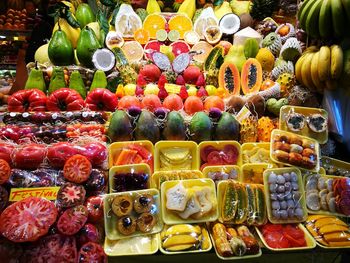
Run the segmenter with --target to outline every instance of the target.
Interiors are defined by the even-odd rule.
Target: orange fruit
[[[195,55],[193,57],[194,60],[200,63],[204,63],[208,55],[213,48],[210,44],[205,41],[201,41],[191,47],[191,51],[196,51],[201,52],[201,54]]]
[[[135,41],[136,41],[142,45],[146,44],[150,39],[150,35],[149,31],[142,28],[139,29],[134,32],[134,37]]]
[[[189,96],[186,100],[184,104],[184,109],[187,114],[192,115],[197,112],[202,111],[203,111],[203,103],[201,99],[199,97],[195,96]]]
[[[161,29],[165,29],[166,21],[166,19],[162,16],[158,14],[151,14],[147,16],[143,23],[143,29],[147,30],[149,32],[150,38],[156,39],[156,32]]]
[[[157,108],[161,107],[162,105],[160,100],[158,96],[154,94],[148,94],[143,98],[141,103],[143,108],[148,110],[152,112]]]
[[[130,108],[132,106],[136,106],[140,108],[142,108],[142,106],[138,98],[134,96],[129,96],[129,95],[121,98],[118,104],[118,109],[122,109],[126,110]]]
[[[182,109],[183,108],[183,104],[182,100],[180,96],[175,94],[171,94],[165,98],[163,102],[163,106],[167,109],[171,111],[173,110],[177,111]]]
[[[223,99],[218,96],[210,96],[206,98],[204,102],[204,109],[207,111],[211,110],[209,109],[212,108],[217,108],[224,112],[225,108],[225,104],[223,100]]]
[[[122,49],[126,57],[130,63],[138,62],[143,58],[144,52],[143,48],[142,47],[139,42],[135,41],[128,41],[127,43],[126,41],[122,47]]]
[[[170,31],[171,30],[177,30],[180,34],[180,38],[182,39],[184,38],[184,34],[188,31],[191,31],[193,26],[191,19],[190,20],[188,16],[181,14],[177,14],[170,19],[168,23]]]

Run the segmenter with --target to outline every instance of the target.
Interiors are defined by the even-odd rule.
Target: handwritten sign
[[[10,194],[9,201],[13,202],[14,201],[20,201],[26,198],[31,197],[37,197],[44,198],[48,200],[56,200],[57,198],[57,194],[60,188],[61,187],[40,187],[38,188],[12,188]]]

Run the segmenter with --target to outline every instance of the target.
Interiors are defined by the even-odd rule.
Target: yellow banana
[[[166,250],[171,251],[182,251],[187,250],[195,246],[196,245],[191,243],[189,244],[183,244],[170,246],[166,248]]]
[[[303,53],[303,54],[297,61],[295,67],[295,74],[296,78],[299,83],[303,84],[302,81],[302,77],[301,70],[306,54],[310,53],[309,52],[307,53]]]
[[[147,7],[146,5],[146,10],[148,14],[158,13],[162,12],[161,11],[160,7],[157,1],[155,0],[148,0]]]
[[[330,72],[332,79],[336,79],[340,78],[341,75],[343,70],[343,52],[340,46],[336,45],[332,45],[330,49],[331,49],[331,65]]]
[[[196,9],[196,0],[185,0],[181,5],[179,8],[177,13],[181,13],[186,15],[192,20],[193,17],[195,13]]]
[[[303,62],[301,69],[301,76],[303,85],[310,89],[310,91],[316,91],[316,87],[314,85],[312,81],[311,74],[311,62],[313,57],[315,53],[309,53],[305,55],[305,59]]]
[[[163,242],[163,248],[167,249],[175,246],[184,245],[191,245],[191,246],[197,243],[199,240],[198,238],[191,235],[176,235],[166,238]]]
[[[203,250],[206,250],[210,248],[210,239],[209,234],[206,228],[204,226],[202,229],[202,244],[201,246]]]
[[[168,236],[179,235],[195,233],[197,236],[201,234],[201,230],[200,226],[196,225],[195,226],[188,224],[178,224],[180,225],[175,225],[170,227],[166,230],[165,234],[166,238]]]
[[[329,79],[330,77],[331,56],[331,51],[329,47],[327,46],[323,46],[320,48],[319,59],[319,63],[318,72],[319,78],[321,81],[325,81]]]
[[[319,62],[318,64],[319,58],[319,52],[316,52],[313,56],[311,63],[311,78],[314,85],[319,93],[323,93],[323,92],[326,87],[325,83],[320,81],[319,78],[318,74],[318,70]]]

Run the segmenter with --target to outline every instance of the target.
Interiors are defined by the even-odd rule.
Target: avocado
[[[121,141],[128,141],[132,140],[132,134],[133,128],[131,123],[129,117],[125,111],[121,110],[116,110],[112,115],[108,129],[108,136],[112,142]]]
[[[50,60],[54,65],[59,66],[63,66],[72,65],[74,61],[74,50],[72,44],[68,38],[65,32],[61,30],[60,26],[59,29],[53,33],[53,35],[49,43],[48,50],[48,55]]]
[[[97,70],[94,74],[93,80],[91,85],[90,87],[90,91],[91,91],[97,88],[106,88],[107,86],[107,79],[104,71],[100,70]]]
[[[134,134],[135,140],[148,140],[152,142],[153,143],[155,143],[160,140],[160,132],[155,116],[150,112],[146,110],[143,110],[138,118]]]
[[[163,131],[163,136],[164,140],[186,140],[186,126],[184,120],[182,116],[179,112],[175,111],[171,111],[167,116],[166,122],[165,123],[165,127]]]
[[[221,117],[218,122],[217,126],[215,130],[215,140],[239,140],[240,128],[240,126],[237,120],[231,114],[227,112],[223,112]]]
[[[25,85],[25,89],[38,89],[46,93],[46,86],[44,78],[43,73],[41,70],[33,68],[30,72],[27,80]]]
[[[80,72],[76,70],[72,72],[70,76],[69,88],[75,90],[85,99],[87,91],[86,93],[86,90],[85,85],[80,73],[78,73]]]
[[[94,66],[92,59],[94,53],[97,49],[101,47],[99,42],[94,32],[90,27],[86,26],[82,30],[79,37],[77,45],[77,57],[81,65],[89,68],[93,68]]]
[[[52,73],[50,80],[49,88],[48,89],[48,93],[50,94],[55,91],[61,88],[65,88],[66,86],[65,78],[64,74],[64,70],[60,67],[54,67]]]
[[[198,143],[205,141],[211,140],[211,136],[213,125],[208,115],[203,112],[197,112],[192,118],[189,128],[191,141],[192,140]]]

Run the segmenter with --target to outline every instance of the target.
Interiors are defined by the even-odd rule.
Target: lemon
[[[144,90],[144,95],[152,94],[157,95],[158,95],[159,91],[159,89],[157,85],[155,84],[147,84]]]
[[[206,85],[205,89],[207,92],[209,96],[216,95],[217,93],[217,88],[215,86],[211,85]]]
[[[136,84],[128,84],[124,86],[124,93],[125,95],[129,95],[131,96],[135,95],[136,88]]]

